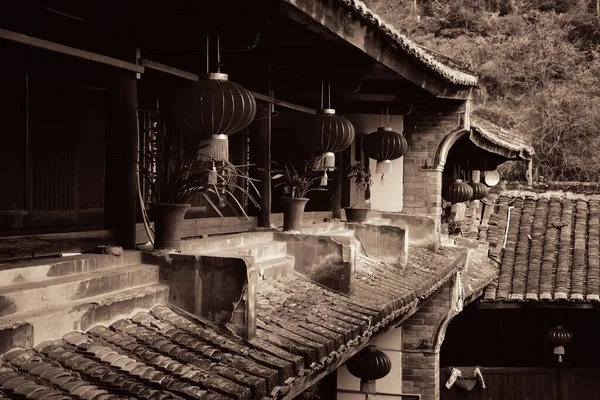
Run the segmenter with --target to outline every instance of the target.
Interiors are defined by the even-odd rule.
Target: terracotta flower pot
[[[155,203],[151,205],[151,211],[154,222],[154,230],[155,234],[154,241],[154,250],[160,250],[167,249],[180,250],[181,244],[181,229],[185,214],[191,204],[173,204]]]
[[[345,209],[346,218],[348,222],[364,222],[367,220],[367,216],[369,209],[367,208],[358,208],[347,207],[343,208]]]
[[[303,215],[306,203],[310,200],[307,198],[299,198],[281,197],[284,204],[284,222],[283,231],[297,230],[297,227],[301,225],[303,220]]]

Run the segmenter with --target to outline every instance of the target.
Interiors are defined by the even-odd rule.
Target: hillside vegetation
[[[534,178],[542,176],[549,180],[582,181],[600,181],[600,0],[537,0],[531,1],[499,0],[366,0],[368,6],[417,43],[461,61],[479,75],[485,97],[476,104],[481,115],[498,124],[528,137],[537,152],[534,162]]]

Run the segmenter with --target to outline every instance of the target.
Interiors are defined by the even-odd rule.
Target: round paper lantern
[[[465,202],[470,200],[473,195],[473,190],[470,186],[459,179],[456,179],[455,181],[445,186],[442,195],[443,199],[453,204]]]
[[[250,92],[238,84],[228,80],[228,74],[213,73],[208,75],[208,79],[197,81],[181,89],[176,95],[173,101],[172,110],[174,118],[178,126],[184,131],[195,133],[203,137],[209,138],[222,139],[222,135],[229,135],[245,129],[254,119],[256,112],[256,101]]]
[[[385,377],[391,370],[391,359],[374,345],[370,345],[362,350],[348,361],[346,364],[348,371],[354,376],[361,379],[361,392],[369,394],[376,394],[376,380]]]
[[[473,194],[470,200],[480,200],[486,197],[489,192],[489,188],[484,184],[479,182],[471,182],[467,184],[472,188],[473,192]]]
[[[376,172],[382,174],[382,179],[385,179],[385,175],[391,173],[391,161],[400,158],[406,153],[408,146],[407,142],[403,135],[392,130],[392,127],[379,127],[376,131],[365,136],[363,140],[363,150],[367,156],[377,161]]]
[[[317,169],[328,170],[333,170],[335,165],[335,157],[334,153],[344,150],[352,144],[355,136],[355,131],[353,126],[350,121],[343,117],[335,114],[335,110],[331,109],[323,109],[316,115],[307,128],[299,131],[298,138],[300,145],[309,151],[318,154],[316,163]]]
[[[547,336],[549,344],[554,347],[554,354],[558,356],[558,361],[562,363],[562,357],[565,353],[564,347],[572,342],[573,334],[559,325],[549,330]]]

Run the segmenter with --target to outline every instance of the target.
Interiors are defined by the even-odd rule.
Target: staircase
[[[93,254],[30,261],[11,264],[0,264],[0,354],[14,346],[29,348],[45,340],[52,340],[74,330],[86,330],[97,324],[108,324],[123,317],[127,317],[158,304],[168,304],[168,287],[159,283],[159,266],[143,264],[140,252],[126,251],[120,256]]]
[[[184,252],[192,252],[192,253],[218,257],[243,257],[249,259],[252,263],[251,268],[259,271],[262,280],[272,276],[283,275],[293,272],[295,261],[293,256],[287,254],[287,243],[283,241],[277,241],[275,237],[275,232],[261,232],[247,233],[225,237],[217,237],[194,241],[191,241],[184,245]]]

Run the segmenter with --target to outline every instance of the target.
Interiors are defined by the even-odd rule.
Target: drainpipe
[[[507,239],[508,232],[509,230],[510,220],[511,210],[515,207],[513,206],[509,206],[507,216],[507,221],[506,228],[504,236],[503,248],[505,248]]]

